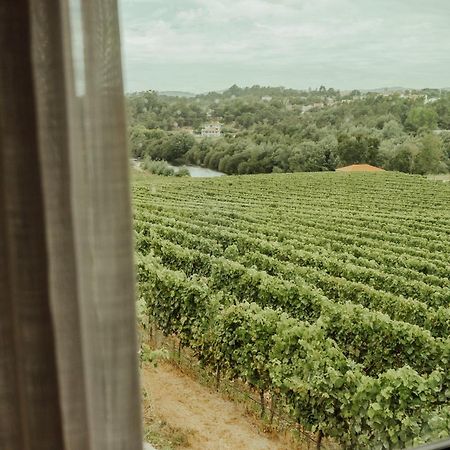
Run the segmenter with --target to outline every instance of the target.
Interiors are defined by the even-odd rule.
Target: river
[[[199,166],[194,166],[189,165],[185,166],[181,166],[187,168],[192,178],[193,177],[217,177],[225,175],[224,173],[210,169],[201,167]],[[171,167],[176,171],[181,167],[171,166],[173,165],[169,166]]]

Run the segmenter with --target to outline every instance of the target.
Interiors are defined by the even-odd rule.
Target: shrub
[[[155,161],[148,157],[143,160],[142,167],[143,169],[151,173],[156,175],[169,176],[174,176],[175,172],[173,168],[171,168],[167,162],[162,160],[160,161]]]

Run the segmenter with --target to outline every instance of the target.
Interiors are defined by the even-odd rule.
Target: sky
[[[241,86],[282,86],[299,89],[316,88],[323,85],[343,90],[401,86],[407,88],[450,87],[450,0],[118,0],[120,9],[125,86],[127,92],[147,90],[167,91],[172,90],[199,93],[225,89],[234,84]]]

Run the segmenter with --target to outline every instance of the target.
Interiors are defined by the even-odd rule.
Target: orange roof
[[[343,172],[367,172],[380,171],[384,171],[384,169],[374,166],[367,164],[355,164],[336,169],[336,171]]]

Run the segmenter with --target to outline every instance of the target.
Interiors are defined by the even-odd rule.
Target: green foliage
[[[390,153],[388,167],[390,169],[408,173],[431,174],[446,172],[447,168],[447,156],[444,150],[444,142],[442,138],[435,134],[431,133],[426,133],[419,137],[409,138],[403,142],[395,144],[386,152]]]
[[[147,344],[143,343],[141,346],[139,354],[140,358],[140,363],[151,363],[155,367],[157,367],[159,361],[169,359],[169,353],[167,349],[162,349],[152,350]]]
[[[147,171],[151,173],[156,175],[169,176],[174,176],[175,172],[173,168],[170,167],[166,161],[155,161],[146,156],[142,163],[142,168]]]
[[[437,124],[438,116],[435,110],[431,108],[427,107],[415,107],[409,111],[405,124],[406,128],[415,132],[420,131],[428,131],[433,130],[437,128]]]
[[[180,167],[176,173],[174,174],[178,177],[188,177],[190,176],[190,172],[189,172],[188,168],[184,167]]]
[[[389,169],[407,173],[415,173],[416,171],[417,158],[420,152],[419,143],[417,139],[411,138],[398,145],[393,148],[392,154],[389,160]]]
[[[169,135],[166,151],[164,156],[168,161],[175,162],[179,161],[193,146],[195,141],[193,136],[189,134],[185,133],[177,133]]]
[[[157,161],[147,157],[142,161],[141,167],[145,170],[153,174],[158,175],[166,176],[187,177],[191,176],[189,170],[185,167],[181,167],[177,170],[172,167],[165,161]]]
[[[380,161],[379,152],[379,147],[380,143],[378,138],[359,132],[355,134],[341,134],[338,138],[338,143],[337,154],[343,166],[357,163],[365,163],[374,165],[378,165]]]
[[[280,311],[260,307],[256,304],[238,303],[232,297],[216,296],[196,279],[189,280],[178,272],[168,271],[147,259],[147,264],[139,264],[139,273],[145,272],[146,282],[140,281],[140,290],[159,325],[168,334],[176,333],[185,345],[190,345],[205,364],[220,368],[231,377],[241,378],[256,388],[266,391],[271,390],[281,395],[289,406],[293,416],[307,427],[321,430],[352,448],[374,448],[380,444],[388,446],[412,441],[424,426],[421,408],[425,405],[432,407],[446,401],[446,397],[439,398],[444,377],[440,371],[433,371],[427,379],[408,367],[384,372],[377,378],[369,377],[362,372],[360,367],[345,357],[332,340],[328,339],[320,327],[303,323]]]
[[[306,429],[320,431],[349,449],[388,449],[403,448],[447,436],[449,428],[450,377],[448,371],[450,360],[450,240],[448,232],[450,228],[450,186],[429,181],[423,177],[392,173],[358,174],[318,173],[314,174],[280,174],[231,177],[195,182],[189,180],[153,178],[150,183],[144,178],[134,186],[136,260],[139,297],[146,303],[140,307],[141,315],[147,313],[164,333],[178,336],[182,344],[191,347],[202,363],[223,376],[240,379],[261,392],[276,395],[288,413]],[[415,137],[419,157],[425,143],[432,145],[433,134]]]
[[[425,174],[428,173],[439,173],[445,170],[445,164],[443,167],[442,162],[444,157],[441,139],[436,135],[428,133],[422,137],[420,150],[417,156],[417,161],[416,165],[417,169],[417,173]]]
[[[235,86],[222,93],[214,92],[189,98],[163,96],[153,92],[144,92],[128,95],[127,102],[131,153],[135,157],[167,160],[177,165],[194,164],[234,174],[310,171],[333,171],[339,164],[366,163],[379,165],[384,168],[412,173],[421,173],[425,170],[447,172],[450,166],[449,158],[440,158],[437,152],[429,152],[425,165],[412,154],[412,140],[437,129],[450,129],[450,92],[425,90],[383,95],[354,91],[346,96],[333,89],[322,89],[307,91],[256,86],[245,88]],[[222,126],[222,137],[218,139],[200,137],[200,129],[209,122],[220,122]],[[444,134],[436,138],[443,142]],[[434,101],[426,103],[428,97]]]

